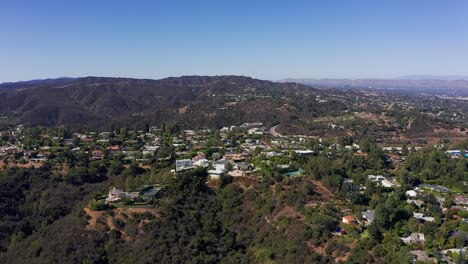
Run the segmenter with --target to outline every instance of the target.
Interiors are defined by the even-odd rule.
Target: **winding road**
[[[283,135],[282,135],[276,131],[276,130],[278,126],[278,125],[271,127],[269,131],[269,133],[275,137],[283,137]]]

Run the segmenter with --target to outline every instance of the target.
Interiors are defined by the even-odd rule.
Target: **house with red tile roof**
[[[354,216],[348,215],[346,217],[345,215],[342,219],[342,222],[346,224],[352,224],[357,223],[356,218]]]

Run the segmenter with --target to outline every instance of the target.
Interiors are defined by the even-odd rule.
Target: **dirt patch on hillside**
[[[305,242],[310,249],[314,252],[322,255],[326,255],[325,249],[326,248],[322,246],[322,247],[315,246],[313,243],[309,241],[305,241]]]
[[[187,111],[189,107],[189,105],[179,108],[178,109],[178,113],[181,114],[185,114]]]
[[[450,129],[440,128],[436,128],[432,131],[436,134],[439,134],[455,136],[467,136],[468,134],[467,129],[463,129],[463,131],[459,128]]]
[[[278,221],[281,217],[287,217],[293,219],[301,219],[301,220],[305,218],[304,215],[299,212],[293,208],[289,206],[285,206],[284,208],[275,215],[273,219],[274,221]]]
[[[349,251],[345,254],[342,256],[338,256],[338,252],[336,250],[333,254],[333,255],[335,259],[335,263],[346,262],[351,255],[353,250],[356,246],[358,241],[354,240],[350,243],[345,244],[349,247]]]
[[[315,192],[324,200],[331,201],[334,197],[333,193],[319,181],[317,180],[311,180],[311,181],[315,186]]]
[[[258,182],[254,179],[246,177],[236,177],[234,183],[235,184],[242,188],[244,191],[244,192],[248,190],[253,189],[255,184]]]
[[[123,213],[129,215],[133,213],[140,213],[138,214],[146,213],[150,213],[156,217],[159,217],[158,211],[156,209],[144,208],[118,208],[114,210],[115,215],[120,214],[120,215]]]
[[[16,167],[21,168],[39,168],[43,166],[45,164],[42,162],[35,162],[29,161],[29,162],[25,164],[18,163],[17,162]]]
[[[20,163],[17,163],[9,162],[7,166],[8,168],[12,168],[16,167],[21,168],[36,168],[36,169],[41,167],[45,164],[42,162],[35,162],[29,161],[29,162],[24,164]],[[2,168],[6,165],[5,164],[3,160],[0,160],[0,171],[1,171],[5,170]]]
[[[379,116],[375,114],[366,112],[357,112],[356,115],[357,116],[360,118],[372,120],[376,120]]]
[[[117,218],[123,222],[130,218],[134,218],[136,214],[150,213],[156,218],[161,217],[157,209],[141,208],[118,208],[113,210],[113,216],[107,211],[94,211],[87,207],[85,207],[84,210],[89,215],[88,224],[85,228],[87,230],[102,230],[100,231],[118,230],[120,231],[124,240],[129,240],[132,238],[125,232],[125,228],[120,228],[115,225]],[[139,234],[143,234],[143,225],[149,222],[149,219],[141,219],[137,225]]]
[[[234,106],[238,104],[238,102],[229,102],[224,104],[226,105],[224,106]]]
[[[96,230],[97,228],[97,223],[98,219],[102,217],[104,215],[105,211],[94,211],[90,209],[87,207],[84,208],[84,209],[87,214],[91,217],[88,221],[88,225],[84,228],[87,230]]]
[[[142,163],[139,163],[139,167],[147,170],[151,170],[151,166],[150,165],[146,165]]]

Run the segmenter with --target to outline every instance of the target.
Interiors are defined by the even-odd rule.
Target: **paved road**
[[[275,137],[283,137],[283,135],[282,135],[276,131],[278,125],[271,127],[269,131],[269,133]]]
[[[442,251],[439,247],[440,253],[440,255],[442,259],[443,260],[448,264],[456,264],[450,260]]]

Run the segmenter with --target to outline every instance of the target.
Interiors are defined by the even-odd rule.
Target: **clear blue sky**
[[[143,78],[159,78],[167,76],[233,74],[275,80],[284,78],[391,77],[413,74],[468,75],[468,0],[413,0],[363,1],[329,0],[289,1],[169,0],[165,1],[125,0],[3,0],[0,4],[0,82],[67,76],[119,76]]]

